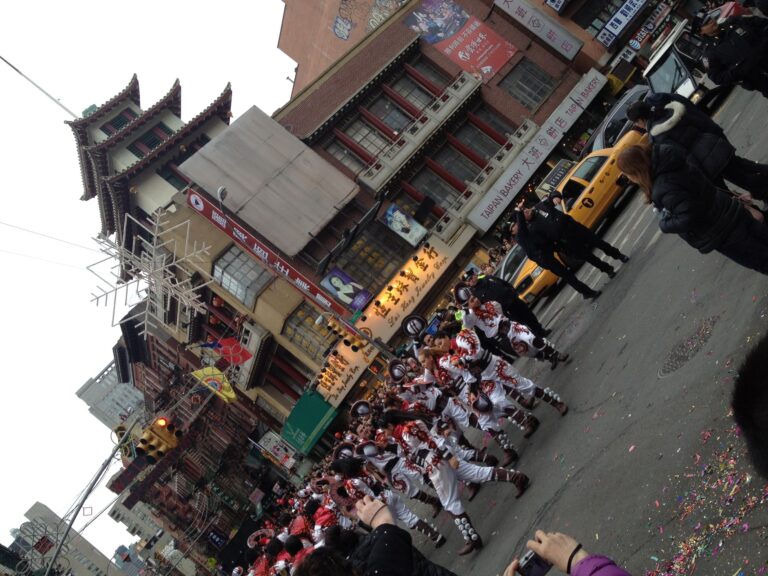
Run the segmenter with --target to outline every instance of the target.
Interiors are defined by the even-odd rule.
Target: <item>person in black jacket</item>
[[[617,166],[630,179],[642,188],[647,200],[660,212],[659,228],[665,233],[676,233],[690,245],[703,253],[717,251],[741,265],[768,275],[768,227],[759,219],[762,215],[746,206],[728,192],[717,188],[694,166],[688,164],[685,150],[677,146],[657,143],[649,150],[640,146],[632,146],[622,151],[617,158]]]
[[[625,264],[630,258],[585,226],[558,208],[562,201],[562,194],[554,192],[534,206],[534,210],[545,215],[549,223],[546,227],[558,251],[575,258],[587,261],[613,278],[615,274],[613,267],[597,257],[591,252],[595,249],[599,249],[614,260],[618,260]]]
[[[582,295],[586,299],[596,299],[602,292],[594,290],[579,280],[573,271],[555,257],[556,247],[549,234],[544,232],[541,223],[535,222],[535,218],[544,219],[540,214],[536,215],[532,209],[524,209],[519,205],[516,214],[516,220],[512,224],[510,230],[518,243],[530,259],[543,268],[547,269],[561,278]],[[534,221],[534,225],[529,227],[529,221]]]
[[[708,46],[704,49],[703,59],[709,78],[718,85],[738,84],[748,90],[756,90],[768,97],[768,61],[766,57],[768,50],[768,19],[752,16],[738,16],[729,18],[721,24],[702,15],[692,22],[692,33],[704,36],[708,41]]]
[[[478,274],[469,269],[461,278],[472,288],[474,294],[483,302],[495,301],[500,303],[505,316],[514,321],[526,325],[537,336],[545,337],[551,333],[551,329],[545,329],[529,306],[522,301],[511,284],[500,278],[483,274]]]
[[[735,147],[728,140],[722,128],[703,111],[687,99],[675,94],[660,93],[649,96],[646,100],[633,103],[627,110],[627,118],[641,128],[646,129],[653,144],[669,143],[677,144],[687,151],[689,158],[717,187],[726,188],[726,180],[748,191],[754,198],[767,199],[766,188],[768,184],[768,166],[737,156]]]

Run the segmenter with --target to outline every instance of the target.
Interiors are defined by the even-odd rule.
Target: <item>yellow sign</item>
[[[225,374],[215,367],[211,366],[207,366],[192,373],[192,376],[199,380],[201,383],[211,390],[218,396],[228,403],[236,400],[236,395]]]

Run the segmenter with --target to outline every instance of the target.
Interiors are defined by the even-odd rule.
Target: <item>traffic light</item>
[[[168,418],[164,417],[157,417],[148,428],[144,429],[136,449],[137,454],[144,455],[150,464],[154,464],[172,450],[178,446],[179,440],[183,433],[174,426]]]

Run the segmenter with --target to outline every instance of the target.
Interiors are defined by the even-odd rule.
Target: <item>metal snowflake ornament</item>
[[[210,245],[190,240],[190,220],[170,226],[166,210],[158,209],[149,222],[142,222],[126,213],[120,243],[100,234],[95,240],[106,257],[87,267],[100,281],[90,300],[98,305],[112,306],[112,327],[126,320],[135,320],[145,338],[148,330],[158,328],[160,324],[173,324],[180,325],[191,320],[195,313],[206,313],[206,308],[200,297],[200,290],[213,280],[198,284],[193,282],[194,273],[202,270],[200,265],[209,254]],[[122,311],[142,301],[146,304],[142,307],[138,307],[128,316],[123,316]]]

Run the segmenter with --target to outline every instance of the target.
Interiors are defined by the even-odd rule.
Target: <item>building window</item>
[[[436,87],[443,89],[448,85],[449,79],[444,74],[428,63],[424,59],[420,59],[410,64],[417,74],[422,76]]]
[[[419,193],[429,197],[439,206],[444,208],[448,208],[453,205],[460,196],[460,192],[454,188],[434,172],[425,166],[411,179],[410,183]]]
[[[377,156],[381,150],[390,144],[390,141],[383,135],[363,120],[358,118],[351,122],[343,131],[346,134],[372,155]]]
[[[470,122],[465,122],[453,135],[462,143],[478,155],[486,160],[488,160],[499,151],[501,144],[488,135],[479,128]]]
[[[186,188],[191,182],[178,171],[178,166],[174,163],[169,163],[157,170],[157,174],[161,177],[168,183],[180,191]]]
[[[343,270],[356,282],[360,283],[370,292],[374,294],[381,290],[410,254],[412,247],[404,242],[394,240],[393,235],[384,225],[378,222],[372,222],[355,238],[347,249],[339,256],[334,265]]]
[[[137,113],[132,108],[125,108],[116,116],[101,126],[101,130],[106,134],[110,136],[118,131],[138,117]]]
[[[444,168],[449,173],[458,179],[463,182],[472,182],[481,169],[478,165],[473,162],[450,145],[445,145],[433,156],[434,160]]]
[[[514,126],[512,125],[499,115],[486,106],[480,106],[471,113],[471,114],[481,121],[481,123],[488,127],[506,140],[508,136],[513,134],[515,130]]]
[[[366,164],[357,156],[337,140],[333,139],[325,148],[327,152],[356,174],[365,168]]]
[[[253,309],[257,295],[270,283],[272,276],[269,271],[258,263],[237,246],[233,244],[214,264],[213,275],[215,280],[234,297],[248,308]]]
[[[173,135],[173,131],[165,123],[160,122],[142,135],[126,148],[137,157],[142,158],[159,146],[166,140]]]
[[[434,96],[423,88],[414,80],[407,75],[403,75],[390,86],[398,93],[420,110],[422,110],[432,103]]]
[[[412,122],[412,118],[395,104],[385,95],[381,95],[372,102],[367,108],[372,113],[380,119],[395,132],[401,132]]]
[[[527,59],[523,59],[512,71],[503,78],[499,84],[504,89],[512,96],[530,110],[536,109],[549,95],[555,87],[555,79],[534,63]]]
[[[302,301],[298,308],[287,318],[283,330],[283,335],[316,362],[320,364],[328,347],[332,344],[335,339],[332,333],[326,328],[325,324],[316,325],[316,320],[320,314],[313,306],[306,301]]]

